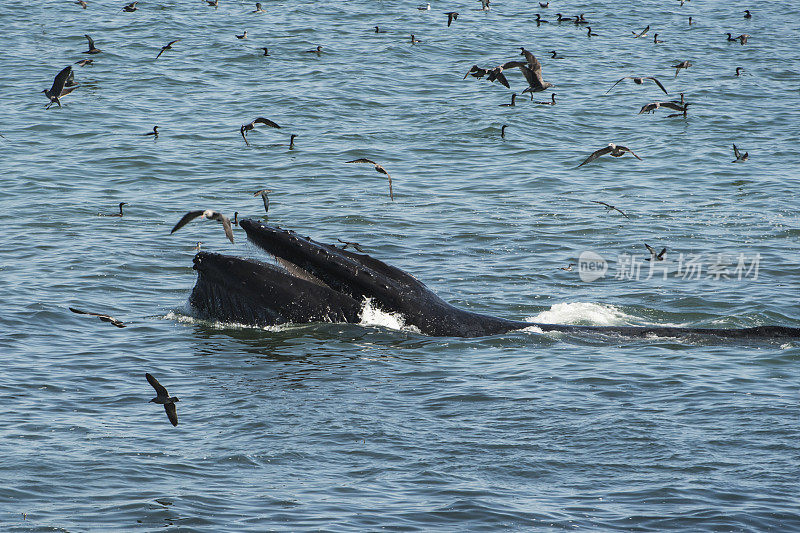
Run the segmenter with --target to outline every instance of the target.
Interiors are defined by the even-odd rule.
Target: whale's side
[[[199,274],[189,302],[200,316],[223,321],[263,326],[292,323],[327,322],[359,323],[364,300],[368,299],[382,311],[402,314],[406,323],[427,335],[469,337],[493,335],[533,327],[546,332],[607,334],[629,337],[668,337],[711,336],[735,339],[800,338],[800,328],[773,325],[744,328],[693,328],[658,326],[589,326],[534,323],[510,320],[463,310],[446,303],[414,277],[377,259],[302,237],[291,231],[247,219],[240,222],[250,241],[274,257],[276,264],[201,251],[194,257],[194,268]]]

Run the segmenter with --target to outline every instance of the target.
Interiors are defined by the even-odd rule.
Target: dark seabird
[[[511,107],[515,106],[515,102],[517,95],[516,93],[513,93],[511,97],[511,102],[509,103],[500,104],[499,106]]]
[[[108,315],[104,314],[85,311],[81,310],[71,307],[68,309],[74,313],[92,316],[99,318],[101,321],[108,322],[117,327],[122,328],[126,327],[124,323]]]
[[[744,162],[749,158],[749,154],[750,153],[746,152],[743,154],[740,153],[735,144],[733,144],[733,148],[735,157],[736,159],[731,162],[735,163],[739,163]]]
[[[738,38],[739,37],[735,38],[731,36],[733,35],[730,33],[726,33],[727,37],[727,41],[730,42],[736,41]]]
[[[574,23],[575,25],[588,24],[588,21],[584,18],[584,14],[582,12],[582,14],[572,17],[575,19]]]
[[[658,37],[659,34],[657,33],[654,34],[654,38],[653,40],[654,44],[659,44],[664,42],[663,40],[659,40]]]
[[[556,13],[557,18],[557,22],[570,21],[570,19],[571,18],[565,17],[560,13]]]
[[[299,135],[295,134],[291,134],[290,138],[290,142],[289,149],[294,149],[294,139]]]
[[[83,0],[76,0],[78,1],[74,2],[75,4],[79,5],[84,9],[88,8],[87,7],[87,3]]]
[[[505,125],[504,123],[501,128],[501,138],[505,139],[505,130],[507,127],[506,123]]]
[[[745,13],[744,17],[745,19],[749,19],[752,18],[752,15],[749,10],[745,10],[744,13]]]
[[[682,116],[683,118],[687,118],[687,116],[688,106],[693,104],[687,102],[683,106],[681,110],[680,108],[680,112],[671,114],[666,116],[666,118],[671,118],[678,117]],[[667,107],[669,106],[664,106]]]
[[[448,20],[447,24],[448,28],[451,25],[452,21],[457,20],[458,16],[458,12],[447,12],[443,14],[445,14],[448,16]]]
[[[264,47],[260,48],[265,51],[264,52],[263,56],[264,55],[265,56],[269,56],[270,54],[268,52],[268,48]]]
[[[748,39],[751,36],[748,34],[743,34],[737,37],[737,38],[740,42],[741,46],[742,45],[746,44]]]
[[[347,249],[348,247],[352,247],[357,251],[362,253],[366,252],[362,249],[360,244],[356,242],[351,242],[342,240],[337,238],[337,239],[340,243],[344,243],[341,249]]]
[[[688,25],[692,26],[691,25],[693,24],[691,15],[689,18],[688,16]]]
[[[172,49],[172,44],[173,44],[179,41],[181,39],[177,39],[170,42],[166,45],[162,47],[156,58],[157,59],[162,55],[164,51]]]
[[[490,8],[490,0],[480,0],[481,4],[481,10],[486,11],[488,11]]]
[[[572,271],[573,269],[574,264],[573,263],[569,263],[567,267],[559,267],[560,270],[567,271]]]
[[[525,56],[527,64],[519,67],[530,86],[521,93],[530,92],[532,97],[532,92],[540,92],[554,86],[552,83],[543,80],[541,69],[541,65],[536,57],[529,51],[521,47],[521,55]]]
[[[263,9],[261,3],[256,3],[255,5],[256,9],[252,12],[255,13],[264,13],[267,11]]]
[[[200,251],[203,243],[202,241],[198,241],[196,245],[193,249],[197,251]]]
[[[75,64],[82,67],[87,65],[91,65],[93,63],[93,59],[86,59],[78,61]]]
[[[590,201],[597,204],[602,205],[608,210],[606,211],[611,211],[613,210],[618,212],[622,214],[625,218],[630,218],[627,214],[622,211],[614,206],[602,201]]]
[[[556,51],[555,50],[550,52],[551,54],[551,59],[562,59],[565,57],[557,55]]]
[[[146,136],[151,136],[158,137],[159,134],[158,129],[158,125],[154,126],[152,131],[144,134]]]
[[[586,158],[578,167],[582,166],[594,160],[603,155],[608,154],[614,157],[622,157],[627,152],[631,153],[635,157],[640,160],[642,159],[628,148],[623,146],[618,146],[613,143],[609,143],[607,147],[602,148],[596,151]]]
[[[539,2],[540,8],[548,8],[550,3],[549,1],[545,3]]]
[[[653,248],[646,243],[643,244],[651,255],[650,258],[645,259],[648,261],[664,261],[664,256],[668,248],[663,248],[657,255]]]
[[[133,12],[137,10],[138,9],[136,6],[137,2],[136,1],[129,4],[128,4],[122,8],[122,11],[127,12]]]
[[[232,225],[238,226],[238,211],[235,211],[234,213],[234,217],[232,221]]]
[[[345,162],[348,163],[361,163],[372,164],[377,172],[381,173],[387,176],[389,184],[390,197],[393,202],[392,179],[388,172],[380,165],[371,160],[364,158],[360,158],[358,159]]]
[[[473,65],[469,71],[465,75],[463,79],[471,75],[472,76],[479,79],[483,77],[488,74],[489,70],[487,69],[481,68],[477,65]]]
[[[219,4],[219,0],[206,0],[207,4],[212,7],[218,8]]]
[[[638,114],[648,113],[649,114],[654,113],[658,108],[664,107],[678,111],[684,111],[684,105],[679,104],[675,102],[653,102],[643,106]]]
[[[85,37],[88,41],[89,50],[82,53],[94,54],[102,52],[94,46],[96,45],[95,44],[93,40],[90,36],[85,34]]]
[[[276,123],[268,119],[262,117],[258,117],[250,123],[242,125],[240,129],[240,133],[245,141],[245,142],[249,147],[249,143],[246,137],[246,132],[253,130],[256,124],[259,123],[275,128],[281,128]]]
[[[314,53],[318,55],[320,55],[323,47],[318,45],[315,49],[304,51],[307,53]]]
[[[541,101],[535,102],[536,104],[543,105],[556,105],[556,101],[555,96],[556,98],[556,93],[552,93],[551,96],[551,100],[549,101]]]
[[[179,398],[175,397],[170,397],[166,388],[159,383],[151,374],[146,373],[146,379],[156,391],[157,396],[149,401],[150,402],[164,405],[165,410],[169,420],[173,426],[178,426],[178,421],[175,403],[179,401]]]
[[[638,33],[634,31],[632,31],[634,38],[638,38],[642,37],[646,35],[650,28],[650,25],[647,25],[642,31]]]
[[[488,70],[487,75],[487,80],[491,82],[498,81],[507,88],[510,88],[510,85],[507,79],[503,73],[503,70],[506,68],[520,67],[525,66],[523,62],[516,62],[512,61]]]
[[[77,87],[77,83],[75,83],[74,78],[74,71],[71,71],[67,79],[65,84],[65,88],[73,87]]]
[[[599,35],[593,32],[590,26],[587,26],[587,37],[598,36],[600,36]]]
[[[686,60],[674,66],[673,67],[671,67],[676,69],[675,78],[678,74],[681,69],[687,69],[693,65],[690,61]]]
[[[373,33],[386,33],[385,30],[381,30],[379,27],[380,26],[375,26],[375,32]]]
[[[535,21],[538,27],[541,23],[549,23],[549,21],[547,20],[541,19],[541,15],[538,13],[536,13],[536,19]]]
[[[246,39],[247,37],[247,30],[245,30],[242,35],[237,35],[235,36],[239,39]]]
[[[411,34],[411,44],[413,45],[421,42],[421,41],[416,39],[414,34]]]
[[[127,202],[120,202],[118,206],[119,207],[119,211],[118,213],[114,213],[108,214],[98,213],[98,216],[119,217],[123,217],[123,205],[128,205]]]
[[[736,73],[735,74],[737,77],[740,76],[742,71],[744,71],[745,70],[741,67],[737,67],[736,69]]]
[[[269,199],[268,195],[273,191],[269,189],[261,189],[263,190],[256,191],[253,195],[254,197],[261,196],[265,209],[265,213],[268,213],[269,203]]]
[[[72,74],[72,66],[67,66],[57,74],[50,89],[41,91],[49,98],[50,102],[47,106],[48,109],[53,103],[57,103],[59,107],[61,107],[60,98],[72,92],[78,86],[66,87],[67,82]]]
[[[645,77],[627,76],[622,78],[617,81],[607,90],[605,94],[606,94],[618,84],[622,81],[626,79],[631,79],[638,85],[642,85],[644,82],[644,80],[652,80],[665,94],[669,94],[663,85],[657,78],[653,77]]]
[[[234,244],[234,238],[230,219],[220,213],[210,209],[202,210],[191,211],[185,214],[172,229],[170,233],[172,234],[196,218],[199,217],[205,218],[209,220],[216,220],[222,223],[226,236]]]

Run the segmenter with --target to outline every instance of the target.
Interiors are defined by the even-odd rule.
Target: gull
[[[658,37],[659,34],[657,33],[654,34],[654,38],[653,40],[654,44],[659,44],[664,42],[663,40],[659,40]]]
[[[559,267],[560,270],[567,271],[572,271],[573,269],[574,264],[573,263],[569,263],[567,267]]]
[[[443,14],[446,14],[448,17],[448,21],[447,25],[448,27],[451,25],[452,21],[457,20],[459,14],[456,12],[447,12]]]
[[[663,248],[657,255],[653,248],[646,243],[644,245],[651,255],[651,257],[646,259],[648,261],[664,261],[664,256],[668,248]]]
[[[259,123],[275,128],[281,128],[276,123],[268,119],[262,117],[258,117],[251,122],[247,124],[242,125],[240,129],[240,133],[245,141],[245,142],[249,147],[249,143],[246,137],[246,132],[253,130],[256,124]]]
[[[744,10],[745,15],[744,16],[745,19],[749,19],[752,18],[752,15],[749,10]]]
[[[356,250],[361,253],[365,253],[366,252],[362,249],[360,244],[356,242],[351,242],[342,240],[337,238],[337,239],[340,243],[344,243],[341,249],[346,249],[350,246],[351,246]]]
[[[75,64],[82,67],[93,63],[93,59],[86,59],[78,61]]]
[[[263,190],[256,191],[253,195],[254,197],[261,196],[265,209],[265,213],[268,213],[269,203],[269,199],[268,194],[273,191],[269,189],[261,189]]]
[[[590,26],[587,26],[587,37],[591,38],[593,36],[599,36],[599,35],[593,32]]]
[[[256,3],[255,5],[256,9],[251,13],[264,13],[267,11],[263,9],[261,3]]]
[[[743,34],[737,37],[737,38],[740,42],[741,46],[742,45],[746,44],[748,39],[751,36],[748,34]]]
[[[164,51],[172,49],[172,45],[180,40],[181,39],[177,39],[170,42],[166,45],[162,47],[156,58],[157,59],[162,55]]]
[[[92,316],[99,318],[101,321],[108,322],[117,327],[122,328],[126,327],[124,323],[108,315],[104,314],[85,311],[81,310],[71,307],[68,309],[74,313]]]
[[[628,148],[623,146],[618,146],[613,143],[609,143],[607,147],[602,148],[594,152],[583,161],[578,167],[593,161],[602,155],[609,154],[613,157],[622,157],[627,152],[631,153],[635,157],[640,160],[642,159]]]
[[[530,52],[523,47],[520,47],[521,51],[521,55],[525,56],[527,64],[519,67],[529,84],[529,87],[523,90],[522,93],[529,92],[531,93],[531,98],[533,97],[532,92],[540,92],[554,86],[552,83],[543,81],[541,69],[541,65],[536,57]]]
[[[413,45],[421,42],[421,41],[416,39],[414,34],[411,34],[411,44]]]
[[[65,87],[72,74],[72,66],[67,66],[58,73],[55,77],[52,85],[49,90],[46,89],[42,91],[49,98],[50,102],[47,106],[48,109],[53,103],[57,103],[59,107],[61,107],[60,98],[67,95],[77,88],[77,85],[69,87]]]
[[[541,101],[535,102],[536,104],[543,105],[556,105],[556,101],[555,96],[556,98],[556,93],[551,93],[551,100],[549,101]]]
[[[88,8],[87,7],[87,3],[83,0],[78,0],[74,2],[74,3],[81,6],[84,9]]]
[[[509,103],[500,104],[499,106],[504,106],[511,107],[515,106],[515,102],[517,95],[516,93],[513,93],[511,98],[511,102]]]
[[[93,40],[89,35],[85,34],[85,37],[88,41],[89,50],[82,53],[94,54],[99,53],[102,51],[96,48]]]
[[[653,113],[661,107],[665,107],[671,109],[679,111],[684,111],[685,105],[681,105],[675,102],[653,102],[643,106],[638,114],[648,113]]]
[[[239,39],[247,39],[247,30],[245,30],[242,35],[237,35],[235,36]]]
[[[632,32],[634,36],[634,38],[638,38],[642,37],[646,35],[650,28],[650,25],[647,25],[642,31],[637,34],[637,32],[633,31]]]
[[[665,94],[669,94],[663,85],[657,78],[653,77],[645,77],[628,76],[621,78],[617,81],[607,90],[605,94],[608,94],[615,86],[621,82],[626,79],[631,79],[638,85],[642,85],[645,80],[652,80]]]
[[[133,12],[137,10],[138,8],[136,7],[137,1],[130,3],[123,7],[121,11],[129,12]]]
[[[146,136],[151,136],[158,137],[159,134],[158,129],[158,125],[154,126],[152,131],[144,134]]]
[[[199,217],[205,218],[209,220],[216,220],[222,223],[226,236],[234,244],[234,240],[231,223],[229,218],[216,211],[209,209],[206,210],[201,210],[191,211],[185,214],[172,229],[170,233],[172,234],[196,218]]]
[[[315,49],[304,51],[307,53],[314,53],[318,55],[320,55],[322,50],[322,46],[318,45]]]
[[[389,184],[390,197],[393,202],[392,179],[388,172],[385,169],[385,168],[371,160],[364,158],[354,159],[345,163],[361,163],[372,164],[377,172],[381,173],[387,176]]]
[[[735,157],[736,159],[731,162],[736,163],[741,163],[746,161],[749,157],[749,153],[747,151],[743,154],[740,153],[735,144],[733,144],[733,148]]]
[[[693,65],[690,61],[686,60],[678,64],[671,67],[676,69],[675,78],[678,74],[681,69],[687,69]]]
[[[422,11],[426,11],[431,9],[430,3],[426,3],[425,5],[420,6],[419,5],[417,9]]]
[[[151,374],[147,373],[145,375],[147,380],[154,389],[155,389],[157,396],[148,402],[163,404],[168,418],[174,427],[178,425],[178,421],[175,403],[179,401],[179,398],[175,397],[170,397],[166,388],[159,383]]]
[[[507,79],[503,73],[503,70],[507,68],[518,67],[522,67],[526,65],[522,62],[512,61],[504,64],[505,65],[498,66],[488,70],[487,75],[487,80],[491,82],[498,81],[507,88],[510,88],[510,85]]]
[[[98,216],[119,217],[123,217],[123,205],[128,205],[127,202],[120,202],[118,208],[119,206],[119,212],[117,213],[108,214],[98,213]]]
[[[614,206],[602,201],[596,201],[592,200],[591,202],[601,205],[602,205],[609,211],[613,210],[618,212],[622,214],[625,218],[630,218],[627,214],[622,211]]]
[[[550,52],[552,55],[551,54],[551,59],[563,59],[564,57],[557,54],[555,50]]]

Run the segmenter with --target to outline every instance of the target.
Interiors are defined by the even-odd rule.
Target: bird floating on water
[[[240,127],[240,133],[248,147],[250,145],[248,139],[247,141],[246,133],[254,129],[255,125],[258,123],[264,124],[270,127],[275,128],[281,128],[276,123],[268,119],[262,117],[258,117],[251,122]]]
[[[323,47],[319,45],[314,49],[304,51],[307,53],[314,53],[318,55],[320,55]]]
[[[175,403],[179,401],[179,398],[175,397],[170,397],[166,388],[159,383],[151,374],[147,373],[145,375],[147,380],[156,391],[157,396],[149,401],[150,402],[164,405],[167,416],[173,426],[178,426],[178,421]]]
[[[583,161],[578,167],[582,166],[594,160],[603,155],[609,154],[613,157],[621,157],[626,153],[630,153],[639,160],[642,159],[630,149],[624,146],[618,146],[613,143],[609,143],[606,147],[600,149],[594,152]]]
[[[207,4],[212,7],[218,8],[219,4],[219,0],[206,0]]]
[[[86,311],[81,310],[71,307],[68,309],[74,313],[91,316],[99,318],[102,321],[110,323],[115,326],[119,328],[123,328],[127,326],[123,322],[108,315],[104,314]]]
[[[630,218],[626,213],[612,205],[602,201],[595,201],[593,200],[590,202],[602,205],[606,208],[607,211],[616,211],[623,215],[626,218]]]
[[[448,16],[448,20],[447,24],[448,28],[454,20],[457,20],[459,14],[456,12],[447,12],[443,14],[445,14]]]
[[[264,13],[267,11],[263,9],[261,3],[256,3],[255,5],[256,9],[252,12],[255,13]]]
[[[689,105],[693,105],[692,104],[687,102],[683,104],[682,108],[680,108],[678,113],[674,113],[666,116],[666,118],[670,118],[679,117],[687,118],[687,114],[688,108]]]
[[[235,36],[239,39],[247,39],[247,30],[245,30],[242,35],[237,35]]]
[[[693,65],[690,61],[686,60],[678,64],[671,67],[676,69],[675,78],[678,74],[681,69],[687,69]]]
[[[625,76],[617,81],[607,90],[605,94],[608,94],[615,86],[621,82],[626,79],[632,79],[636,85],[642,85],[645,80],[652,80],[665,94],[669,94],[663,85],[657,78],[653,77],[645,77],[629,76]]]
[[[569,263],[567,267],[559,267],[560,270],[567,271],[572,271],[573,269],[574,264],[573,263]]]
[[[70,93],[78,87],[77,85],[66,87],[68,81],[72,75],[72,66],[67,66],[58,73],[55,77],[52,85],[49,90],[46,89],[42,91],[49,98],[50,102],[45,108],[49,108],[55,102],[60,108],[61,106],[60,98]]]
[[[172,234],[196,218],[201,217],[206,219],[219,221],[223,226],[227,238],[234,244],[234,238],[230,219],[219,212],[209,209],[206,210],[201,210],[191,211],[185,214],[172,229],[170,233]]]
[[[384,167],[377,163],[371,160],[364,158],[354,159],[345,163],[362,163],[369,164],[373,165],[375,170],[380,173],[386,175],[388,179],[390,196],[391,200],[393,201],[392,179],[388,172],[386,171]]]
[[[421,42],[420,40],[416,39],[414,34],[411,34],[411,44],[413,45]]]
[[[653,40],[654,44],[658,44],[666,42],[658,39],[658,33],[655,33],[654,36]]]
[[[487,11],[491,9],[490,6],[490,0],[479,0],[481,4],[481,9],[479,10],[486,11]]]
[[[556,105],[556,93],[551,93],[551,100],[549,101],[541,101],[535,102],[536,104],[543,105]]]
[[[94,60],[92,59],[85,59],[83,60],[77,61],[75,64],[82,67],[87,65],[91,65],[92,64]]]
[[[654,249],[645,242],[644,245],[650,254],[650,258],[645,259],[648,261],[664,261],[664,256],[667,250],[666,246],[657,254]]]
[[[499,104],[499,106],[502,106],[511,107],[515,106],[515,103],[517,95],[516,93],[513,93],[511,97],[511,102],[509,103]]]
[[[88,42],[89,50],[86,51],[82,53],[86,53],[91,54],[96,54],[101,52],[101,50],[96,48],[93,39],[87,34],[85,34],[85,38],[86,38]]]
[[[751,36],[748,34],[742,34],[736,37],[732,37],[732,33],[726,33],[728,42],[732,42],[739,41],[741,45],[742,45],[746,44],[748,39]]]
[[[745,19],[751,19],[752,17],[752,15],[749,10],[744,10],[745,15],[744,16]]]
[[[295,134],[291,134],[290,137],[290,143],[289,148],[290,150],[294,149],[294,139],[299,135]]]
[[[153,130],[144,134],[146,136],[154,136],[154,138],[157,138],[159,134],[158,130],[158,126],[157,125],[153,127]]]
[[[735,74],[737,77],[741,75],[741,73],[745,70],[741,67],[737,67],[735,71]]]
[[[426,11],[431,9],[430,3],[426,3],[425,5],[418,6],[417,10]]]
[[[501,126],[501,138],[505,139],[505,130],[507,127],[506,123]]]
[[[134,1],[134,2],[128,4],[122,8],[122,11],[127,12],[133,12],[137,10],[136,3],[137,5],[138,1]]]
[[[379,26],[375,26],[375,32],[373,33],[386,33],[386,31],[379,28]]]
[[[639,38],[645,36],[648,32],[650,28],[650,25],[647,25],[642,31],[638,33],[634,31],[632,31],[634,38]]]
[[[550,52],[551,54],[551,59],[563,59],[564,57],[557,54],[555,50]]]
[[[118,213],[114,213],[108,214],[98,213],[98,216],[117,217],[123,217],[123,207],[124,205],[128,205],[127,202],[120,202],[118,205],[119,211]]]
[[[541,19],[541,15],[538,13],[536,13],[536,18],[534,22],[536,22],[537,26],[538,26],[543,23],[549,23],[549,21],[547,20]]]
[[[268,56],[270,55],[267,47],[263,47],[260,49],[264,50],[264,56]]]
[[[180,40],[181,39],[178,39],[171,41],[166,45],[162,47],[156,58],[157,60],[166,50],[170,50],[172,49],[172,45]]]
[[[600,36],[591,30],[593,29],[589,26],[587,26],[587,37],[591,38],[593,36]]]
[[[742,155],[734,143],[733,145],[733,149],[736,160],[732,161],[734,163],[741,163],[747,161],[749,157],[749,153],[747,152],[743,153]]]

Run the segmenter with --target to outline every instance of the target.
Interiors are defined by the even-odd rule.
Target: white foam
[[[365,326],[376,326],[396,330],[402,330],[420,332],[415,326],[406,326],[404,316],[400,313],[394,313],[386,312],[372,305],[372,299],[366,297],[361,312],[361,316],[360,325]]]
[[[524,321],[549,324],[583,324],[604,326],[642,324],[642,321],[612,305],[587,302],[573,302],[571,303],[560,303],[553,305],[550,309],[531,317],[527,317]]]
[[[262,326],[257,326],[234,322],[225,322],[214,320],[203,319],[195,317],[178,312],[170,311],[162,318],[166,320],[172,320],[186,324],[199,324],[216,329],[256,329],[275,332],[287,329],[288,325]]]

